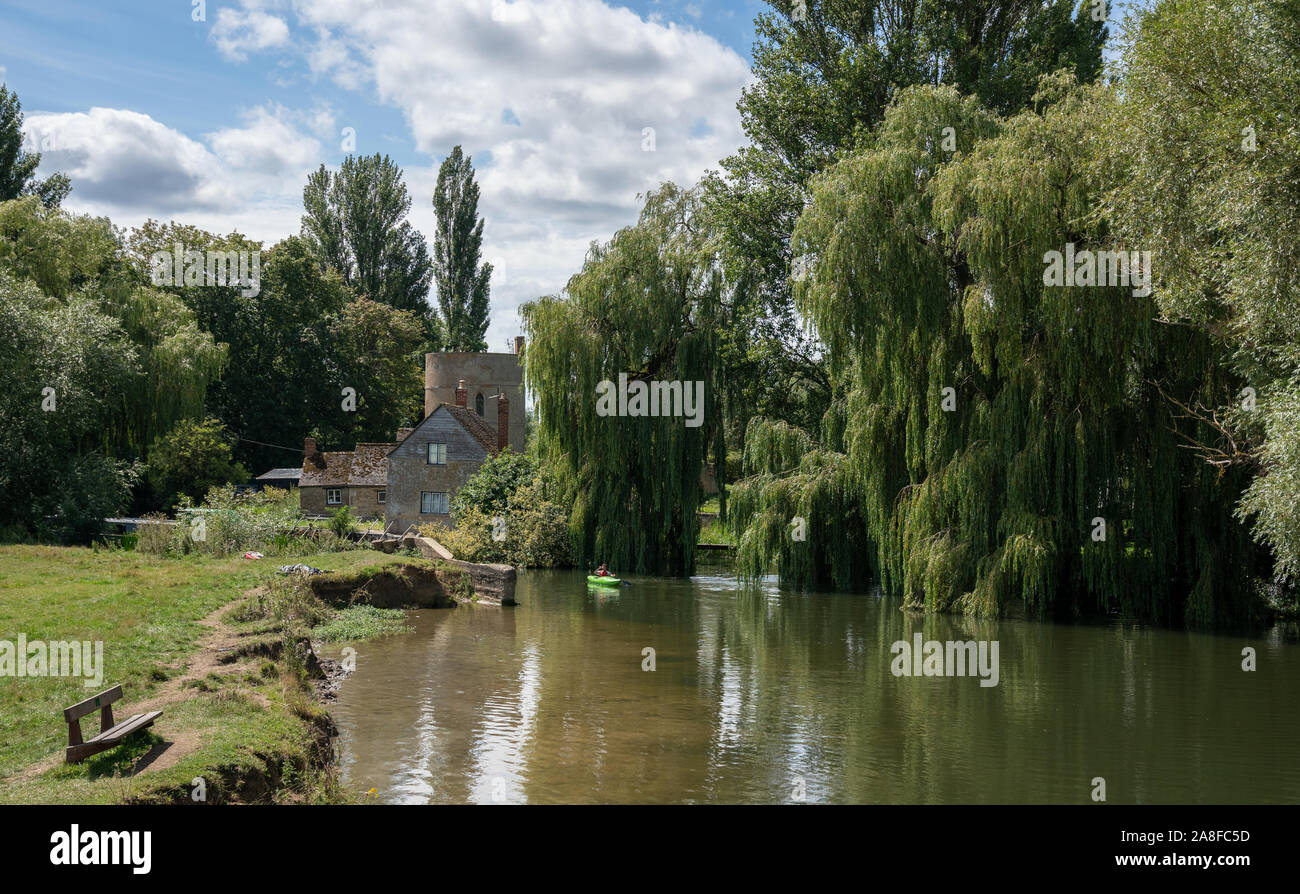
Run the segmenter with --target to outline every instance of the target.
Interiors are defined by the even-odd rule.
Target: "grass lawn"
[[[284,668],[286,659],[249,654],[198,679],[186,679],[204,636],[212,636],[215,622],[198,623],[272,577],[279,564],[303,562],[325,570],[354,572],[410,560],[367,549],[261,561],[200,556],[163,557],[121,550],[16,545],[0,547],[0,640],[16,642],[20,632],[30,641],[103,641],[103,682],[90,688],[82,678],[0,676],[0,802],[83,803],[162,799],[166,792],[188,791],[190,779],[226,775],[228,784],[243,771],[264,770],[274,762],[273,774],[301,772],[312,726],[322,718],[313,698]],[[61,763],[68,732],[62,709],[120,682],[125,697],[113,705],[116,719],[124,719],[153,697],[164,711],[152,731],[76,766]],[[157,769],[118,779],[113,775],[163,739],[178,747],[156,759]],[[84,737],[98,733],[97,712],[82,719]],[[259,625],[231,623],[227,631],[233,636]],[[257,632],[264,637],[276,629],[264,621]]]

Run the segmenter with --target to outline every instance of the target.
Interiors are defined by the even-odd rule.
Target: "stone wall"
[[[420,497],[422,491],[448,493],[450,501],[487,458],[487,453],[483,446],[446,412],[435,412],[389,455],[387,498],[384,515],[388,531],[403,533],[409,526],[437,522],[450,526],[454,524],[449,514],[421,514]],[[430,465],[427,461],[429,443],[443,443],[447,445],[445,465]]]
[[[384,518],[383,507],[378,502],[378,492],[382,488],[362,487],[340,487],[342,503],[333,505],[326,504],[326,487],[318,486],[299,487],[300,508],[303,513],[309,515],[328,515],[343,504],[349,506],[356,515],[363,518]]]

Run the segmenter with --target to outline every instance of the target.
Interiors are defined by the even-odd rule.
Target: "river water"
[[[1100,776],[1108,803],[1300,803],[1300,645],[1278,628],[1257,635],[1217,636],[1116,623],[1088,626],[911,615],[878,594],[794,594],[769,585],[744,592],[724,569],[705,570],[691,580],[635,579],[618,591],[601,592],[576,572],[521,572],[516,607],[471,606],[410,612],[410,634],[355,644],[357,665],[330,709],[341,731],[336,743],[346,784],[382,803],[1091,803]],[[998,642],[998,685],[982,687],[977,676],[894,676],[892,645],[920,633],[925,640]],[[1242,649],[1256,649],[1257,671],[1242,671]]]

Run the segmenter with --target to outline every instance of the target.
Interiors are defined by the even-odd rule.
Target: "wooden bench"
[[[65,709],[64,715],[68,725],[68,745],[65,758],[68,763],[80,762],[90,756],[114,747],[133,732],[151,726],[163,712],[157,711],[137,714],[115,725],[111,703],[124,697],[121,684]],[[83,742],[80,725],[80,718],[93,712],[96,708],[100,708],[101,732],[88,741]]]

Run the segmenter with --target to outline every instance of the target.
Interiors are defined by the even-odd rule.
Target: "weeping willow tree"
[[[1243,467],[1255,475],[1238,510],[1252,525],[1257,537],[1274,551],[1278,582],[1300,581],[1300,214],[1300,139],[1300,1],[1244,0],[1225,4],[1166,0],[1137,13],[1123,37],[1124,85],[1108,135],[1118,173],[1108,209],[1128,239],[1148,245],[1163,258],[1156,297],[1164,320],[1204,330],[1222,347],[1241,376],[1240,390],[1208,392],[1184,410],[1210,422],[1215,438],[1192,446],[1207,462],[1238,474]]]
[[[1045,284],[1048,253],[1119,250],[1096,206],[1108,176],[1098,142],[1108,106],[1101,88],[1077,87],[1064,76],[1044,80],[1033,110],[1000,120],[948,87],[903,90],[868,148],[831,167],[817,182],[795,232],[795,247],[810,274],[796,289],[797,306],[822,337],[844,394],[843,424],[824,424],[826,446],[843,452],[840,477],[855,489],[865,535],[874,544],[881,585],[910,606],[984,614],[1079,615],[1114,611],[1166,623],[1240,620],[1252,609],[1248,583],[1253,551],[1230,512],[1241,482],[1217,474],[1181,445],[1208,434],[1174,408],[1200,392],[1233,387],[1210,344],[1197,331],[1157,325],[1154,301],[1136,282]],[[783,563],[789,582],[811,587],[819,577],[808,563]],[[770,540],[752,559],[781,560]],[[750,512],[742,527],[770,525],[764,515]],[[748,509],[775,498],[746,499]]]
[[[550,470],[558,468],[569,483],[564,502],[572,505],[570,531],[577,563],[608,562],[613,569],[662,574],[686,574],[692,569],[698,530],[696,511],[702,500],[701,466],[719,423],[715,370],[720,315],[727,283],[720,269],[697,191],[682,190],[670,183],[649,194],[636,225],[621,230],[605,245],[593,245],[581,271],[570,279],[563,294],[540,299],[522,308],[528,343],[524,364],[528,387],[537,399],[539,452]],[[628,392],[641,389],[636,383],[681,382],[684,394],[701,381],[704,397],[697,426],[684,415],[599,415],[596,407],[602,381],[616,383],[626,375]]]
[[[207,390],[226,366],[227,348],[201,329],[196,314],[175,294],[150,287],[108,219],[72,214],[57,208],[47,208],[34,196],[0,204],[0,267],[33,284],[49,299],[51,310],[85,300],[117,323],[135,350],[136,371],[131,381],[111,388],[111,413],[95,427],[95,445],[120,457],[136,457],[179,420],[201,415]]]
[[[817,589],[864,589],[874,572],[873,555],[858,501],[858,490],[851,466],[844,453],[819,447],[805,431],[780,421],[754,418],[747,427],[741,480],[731,490],[732,512],[728,522],[738,536],[737,569],[742,578],[753,580],[766,574],[774,561],[781,580],[797,580]],[[837,404],[826,414],[831,425],[842,420]]]

